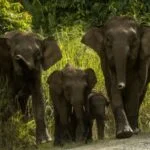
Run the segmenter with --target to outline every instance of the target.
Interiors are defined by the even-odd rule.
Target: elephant
[[[140,64],[139,62],[140,69],[139,74],[140,74],[140,78],[143,79],[143,84],[144,82],[142,89],[142,93],[140,99],[139,106],[139,110],[142,103],[146,93],[148,84],[150,81],[150,26],[143,25],[141,28],[142,28],[141,35],[141,49],[139,57],[140,57],[140,62],[139,60]]]
[[[142,25],[135,21],[132,17],[122,16],[115,16],[108,20],[103,26],[99,27],[94,27],[88,30],[83,37],[81,41],[83,43],[96,51],[99,56],[101,60],[101,66],[104,76],[105,80],[105,84],[108,96],[109,97],[116,124],[116,138],[129,138],[135,133],[139,132],[138,121],[138,115],[140,104],[144,96],[144,88],[146,77],[146,73],[144,73],[144,67],[142,67],[144,63],[141,59],[142,53],[141,45],[142,35]]]
[[[104,137],[104,125],[105,127],[104,121],[106,120],[105,109],[108,107],[109,103],[106,97],[100,92],[93,91],[88,95],[86,109],[87,123],[86,132],[87,130],[86,136],[87,134],[87,141],[92,139],[92,128],[94,119],[96,119],[97,129],[98,140],[99,139],[103,139]]]
[[[36,127],[36,143],[39,144],[51,140],[46,126],[45,119],[45,113],[43,97],[41,79],[41,75],[42,69],[47,70],[51,66],[61,59],[62,55],[59,47],[54,39],[50,37],[43,39],[34,33],[17,31],[11,31],[6,33],[0,37],[0,76],[6,76],[8,81],[8,85],[12,92],[11,93],[13,101],[11,107],[12,111],[7,112],[7,117],[10,117],[14,111],[16,111],[18,104],[21,109],[22,113],[25,114],[26,110],[27,101],[30,95],[32,97],[32,101],[33,113],[35,121]]]
[[[76,122],[77,122],[76,131],[75,135],[76,141],[83,141],[84,139],[84,134],[85,130],[84,125],[84,105],[88,94],[92,89],[96,83],[97,81],[96,76],[94,71],[90,68],[83,70],[76,68],[69,64],[65,64],[67,65],[61,70],[57,70],[52,73],[48,78],[47,82],[49,85],[49,90],[50,96],[52,100],[54,108],[55,132],[54,130],[54,145],[63,145],[65,141],[62,140],[64,136],[72,139],[71,128],[71,120]],[[75,117],[71,117],[74,116],[73,111],[75,113]],[[76,119],[76,121],[75,120],[71,119]]]

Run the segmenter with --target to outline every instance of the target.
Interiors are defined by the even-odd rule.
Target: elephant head
[[[88,95],[87,104],[87,111],[91,116],[96,118],[97,116],[101,116],[102,118],[103,120],[105,116],[105,109],[109,104],[109,102],[105,96],[100,92],[97,92],[93,91]]]
[[[51,38],[48,38],[43,40],[38,36],[35,34],[31,33],[27,33],[16,31],[6,33],[3,37],[0,38],[0,48],[4,50],[2,51],[8,52],[13,63],[13,67],[16,74],[19,74],[23,72],[21,71],[25,68],[29,70],[39,70],[41,65],[44,70],[46,70],[51,66],[61,59],[61,53],[59,48],[55,40]]]
[[[70,104],[74,106],[78,105],[82,105],[84,104],[85,96],[86,92],[90,91],[95,85],[97,81],[96,76],[94,72],[91,68],[85,70],[77,69],[68,64],[67,64],[63,70],[59,71],[54,71],[49,77],[47,81],[51,88],[53,88],[58,95],[63,95],[65,98]]]
[[[105,25],[99,28],[91,28],[83,37],[81,42],[87,45],[96,51],[101,57],[105,57],[108,64],[109,72],[114,78],[116,86],[119,89],[124,89],[126,85],[126,76],[127,74],[126,69],[134,66],[137,59],[140,45],[140,26],[132,19],[128,17],[115,17],[107,21]],[[104,56],[100,55],[104,54]]]

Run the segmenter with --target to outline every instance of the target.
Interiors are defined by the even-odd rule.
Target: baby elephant
[[[83,139],[84,139],[84,135],[85,131],[84,126],[84,111],[83,107],[89,94],[95,85],[97,81],[96,76],[94,70],[90,68],[83,70],[76,68],[69,64],[68,64],[61,70],[57,70],[52,73],[48,78],[47,83],[49,84],[49,88],[50,94],[54,108],[55,129],[54,134],[54,144],[57,145],[61,145],[69,139],[70,139],[71,134],[70,134],[72,127],[72,125],[70,125],[70,121],[72,109],[73,107],[76,118],[77,123],[75,132],[76,140],[79,141]]]
[[[86,105],[87,115],[86,113],[87,117],[87,122],[86,126],[87,130],[87,140],[93,139],[92,138],[92,132],[93,120],[96,119],[96,122],[98,131],[97,135],[98,133],[98,139],[103,139],[104,137],[104,127],[105,113],[105,109],[107,105],[108,107],[109,103],[106,97],[104,97],[102,93],[96,92],[91,92],[88,96],[87,102]]]

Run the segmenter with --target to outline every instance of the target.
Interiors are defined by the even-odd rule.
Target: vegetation
[[[13,3],[13,2],[5,0],[1,0],[0,3],[0,33],[1,34],[7,31],[18,29],[20,30],[24,30],[31,29],[32,17],[28,12],[25,12],[23,6],[18,2]]]
[[[132,0],[134,1],[127,0],[121,1],[123,0],[92,0],[94,1],[88,0],[36,0],[0,0],[0,32],[1,34],[7,31],[16,29],[23,30],[32,30],[46,36],[52,34],[57,40],[62,51],[63,58],[56,64],[47,71],[43,73],[42,79],[43,83],[45,101],[46,109],[46,117],[51,134],[53,131],[53,111],[46,81],[49,74],[55,70],[60,69],[64,67],[66,63],[70,63],[76,66],[84,69],[90,67],[94,69],[98,78],[98,82],[96,86],[96,90],[100,90],[106,94],[105,90],[104,83],[103,75],[100,69],[100,61],[96,53],[89,48],[80,43],[81,38],[84,33],[85,29],[91,26],[101,26],[109,17],[117,15],[125,15],[132,16],[140,22],[146,24],[150,24],[150,2],[145,0]],[[5,135],[5,140],[10,141],[8,145],[4,145],[8,147],[8,148],[13,146],[14,149],[21,149],[25,148],[29,149],[27,146],[34,145],[35,139],[34,134],[35,136],[34,129],[35,125],[33,119],[27,123],[22,123],[22,118],[21,114],[17,112],[7,123],[3,129],[0,133]],[[146,131],[150,129],[150,102],[148,101],[150,94],[149,89],[146,95],[145,101],[142,106],[139,120],[142,130]],[[7,84],[4,83],[2,78],[0,84],[0,102],[4,102],[9,98],[9,94]],[[113,119],[111,112],[112,111],[108,111],[109,120],[106,123],[106,133],[107,137],[112,135],[114,127],[112,127]],[[3,114],[1,110],[2,110],[6,104],[0,103],[0,118]],[[2,142],[0,138],[0,147]],[[0,123],[0,130],[1,128],[1,121]]]
[[[150,21],[149,14],[150,6],[150,2],[145,0],[139,1],[141,0],[122,0],[90,0],[24,0],[23,3],[26,9],[31,12],[31,13],[33,17],[33,29],[40,31],[38,32],[50,33],[54,32],[57,28],[62,28],[62,26],[71,26],[77,24],[81,24],[84,26],[92,26],[90,25],[98,26],[102,25],[108,18],[117,15],[126,15],[131,16],[143,23],[149,23]]]

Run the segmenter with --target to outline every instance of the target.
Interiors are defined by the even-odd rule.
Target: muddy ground
[[[150,133],[140,133],[139,135],[135,135],[132,137],[127,139],[123,139],[119,140],[114,138],[110,139],[106,139],[99,141],[95,141],[89,144],[75,144],[65,145],[65,146],[61,148],[51,146],[53,145],[51,144],[47,144],[43,145],[38,148],[40,150],[150,150]]]

